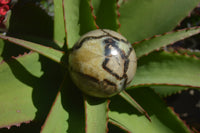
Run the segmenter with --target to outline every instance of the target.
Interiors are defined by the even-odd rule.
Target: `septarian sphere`
[[[128,41],[123,36],[116,32],[110,30],[104,29],[100,29],[91,31],[82,36],[78,42],[74,46],[69,56],[69,69],[71,77],[73,81],[77,86],[79,88],[85,93],[92,96],[104,98],[109,97],[115,95],[124,89],[132,80],[134,76],[136,69],[137,62],[136,57],[134,50]]]

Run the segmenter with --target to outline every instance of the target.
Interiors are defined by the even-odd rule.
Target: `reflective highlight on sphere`
[[[87,33],[81,37],[79,41],[75,44],[69,56],[69,69],[71,77],[76,86],[81,89],[85,93],[95,97],[99,97],[103,98],[110,97],[117,94],[125,88],[132,80],[135,74],[137,64],[135,52],[129,42],[123,36],[116,32],[110,30],[104,29],[99,29]]]

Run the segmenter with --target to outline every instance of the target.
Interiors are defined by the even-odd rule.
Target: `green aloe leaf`
[[[64,4],[63,2],[64,7],[66,24],[67,38],[68,49],[69,48],[70,48],[77,42],[81,35],[92,30],[96,29],[94,18],[92,16],[90,7],[89,2],[89,0],[77,0],[69,1],[63,0]]]
[[[136,54],[138,58],[153,51],[154,50],[158,49],[159,48],[175,42],[186,38],[199,33],[200,31],[200,27],[193,27],[195,28],[186,29],[173,32],[171,32],[158,36],[156,36],[152,38],[145,40],[134,45],[134,48],[136,52]]]
[[[40,54],[34,53],[30,53],[24,55],[5,62],[5,61],[0,64],[0,82],[1,86],[0,93],[0,118],[1,116],[0,123],[0,127],[9,127],[15,125],[19,125],[25,122],[29,122],[36,119],[39,123],[43,121],[52,103],[52,99],[54,98],[57,86],[60,82],[61,73],[58,71],[60,67],[57,63],[53,62],[47,62],[47,59],[38,55]]]
[[[130,0],[128,1],[124,1],[121,5],[119,9],[120,16],[119,21],[121,25],[120,32],[132,43],[143,40],[143,39],[148,38],[155,35],[162,34],[166,32],[171,31],[174,27],[178,25],[183,18],[188,15],[191,10],[200,2],[200,0],[165,0],[159,1],[161,0],[153,0],[149,1],[145,0]]]
[[[85,131],[85,124],[84,107],[83,98],[80,91],[74,85],[70,79],[68,73],[66,73],[65,77],[63,80],[63,82],[60,87],[60,91],[58,92],[57,96],[54,100],[54,102],[52,105],[44,124],[43,124],[41,133],[42,132],[45,133],[51,133],[58,132],[62,133],[66,132],[82,133]]]
[[[112,30],[117,31],[118,27],[117,18],[117,2],[114,0],[92,0],[91,3],[91,4],[93,11],[93,15],[95,16],[97,25],[98,25],[100,29],[108,29]]]
[[[44,46],[39,44],[27,41],[15,38],[2,35],[0,35],[0,38],[8,41],[23,47],[37,52],[40,53],[40,54],[45,56],[56,62],[61,63],[61,58],[63,57],[64,53],[64,52],[58,50],[52,49],[54,48]]]
[[[41,69],[41,64],[37,61],[39,57],[38,54],[31,54],[31,56],[24,56],[17,60],[14,60],[8,63],[4,62],[0,65],[0,82],[1,86],[0,93],[0,102],[1,100],[0,107],[0,118],[1,116],[0,123],[0,127],[8,127],[12,125],[18,124],[23,122],[27,122],[33,120],[37,111],[37,108],[35,107],[31,97],[32,97],[32,88],[28,85],[24,84],[24,83],[19,81],[12,72],[12,69],[19,69],[18,71],[20,74],[20,68],[21,64],[22,64],[26,67],[26,65],[31,67],[26,68],[29,69],[27,70],[25,69],[26,72],[29,73],[31,72],[30,76],[28,77],[24,74],[24,78],[28,78],[35,82],[39,79],[38,78],[42,76],[43,72],[39,70]],[[24,69],[23,66],[21,69]],[[26,62],[23,61],[26,60]]]
[[[155,92],[159,94],[160,96],[164,97],[169,96],[175,93],[177,93],[181,91],[185,90],[189,87],[177,86],[170,85],[167,85],[163,86],[154,86],[150,87],[153,88]],[[199,57],[200,53],[198,50],[192,50],[180,48],[175,48],[177,49],[172,48],[168,48],[166,49],[172,53],[181,54],[183,55],[181,56],[190,56],[194,58],[197,58],[197,60],[200,56]]]
[[[55,42],[61,47],[64,47],[62,46],[66,45],[65,38],[66,37],[65,34],[65,28],[64,21],[63,8],[61,8],[62,6],[62,0],[54,0],[54,37],[53,37]]]
[[[153,88],[155,92],[157,92],[160,96],[164,97],[169,96],[175,93],[177,93],[181,91],[185,90],[189,87],[177,86],[166,85],[164,86],[154,86],[150,87]],[[175,48],[168,48],[166,49],[172,53],[181,54],[184,56],[190,56],[194,58],[197,58],[197,60],[200,56],[200,52],[198,50],[194,50],[179,48],[173,49]]]
[[[108,117],[107,119],[108,107],[108,100],[102,99],[98,99],[89,97],[85,97],[86,118],[86,133],[103,133],[107,132],[107,125]]]
[[[184,86],[200,88],[200,70],[199,72],[200,64],[200,60],[196,58],[185,55],[182,55],[174,53],[165,52],[159,51],[161,52],[154,52],[148,55],[149,56],[144,56],[138,60],[138,66],[136,74],[133,81],[132,80],[131,86],[139,87],[140,86],[161,85],[169,85]]]
[[[68,124],[67,120],[69,117],[69,115],[65,110],[62,105],[61,100],[61,95],[59,91],[57,95],[57,96],[55,100],[55,101],[52,106],[53,108],[51,109],[45,122],[41,129],[41,133],[53,133],[57,132],[62,133],[66,132],[66,131],[68,128]]]
[[[129,94],[136,99],[139,103],[149,114],[152,121],[153,122],[150,122],[142,115],[132,108],[126,103],[122,101],[117,97],[111,98],[112,102],[110,103],[109,120],[112,123],[129,132],[140,133],[147,133],[145,132],[152,133],[190,133],[191,131],[184,124],[169,107],[166,106],[159,96],[154,93],[150,88],[139,88],[129,91]]]

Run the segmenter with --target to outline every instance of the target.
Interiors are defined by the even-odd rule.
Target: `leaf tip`
[[[152,121],[150,117],[146,111],[145,110],[144,114],[147,119],[148,119],[151,123]]]

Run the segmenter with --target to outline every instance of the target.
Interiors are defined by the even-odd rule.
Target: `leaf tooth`
[[[172,32],[171,30],[170,32],[166,32],[162,34],[161,35],[161,36],[166,35]]]
[[[4,127],[7,128],[9,130],[11,127],[12,126],[6,126],[8,127]]]
[[[136,45],[142,42],[143,41],[137,41],[133,43],[132,46]]]
[[[150,53],[145,53],[145,56],[148,56],[149,54]]]
[[[158,48],[154,51],[158,51],[156,52],[160,51],[160,48]]]
[[[173,53],[173,54],[180,55],[181,55],[176,49]]]
[[[153,38],[161,36],[159,35],[154,35]]]
[[[19,126],[22,124],[18,123],[14,125],[17,127],[21,127]]]
[[[190,57],[186,51],[185,53],[183,53],[184,56],[189,57]]]
[[[4,63],[5,61],[6,60],[2,60],[0,63],[0,65]]]
[[[181,25],[181,21],[177,23],[177,27],[180,27]],[[182,19],[182,21],[183,21],[183,20]]]

